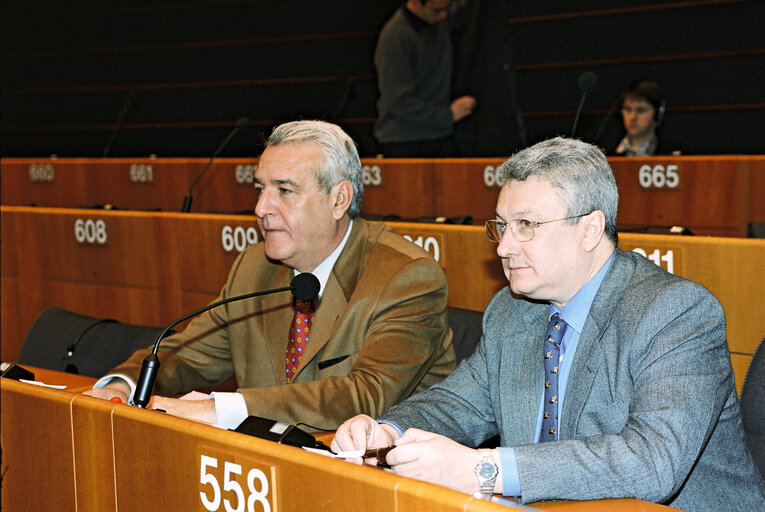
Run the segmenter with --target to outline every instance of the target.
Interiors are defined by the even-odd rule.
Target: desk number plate
[[[197,447],[199,504],[199,512],[277,512],[275,467],[270,465],[230,454],[214,451],[207,448]]]

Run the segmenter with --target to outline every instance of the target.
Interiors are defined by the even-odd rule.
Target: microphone
[[[572,127],[571,138],[574,138],[577,126],[587,93],[591,91],[597,87],[599,83],[597,75],[592,72],[588,71],[581,74],[578,81],[578,85],[582,93],[582,94]]]
[[[113,127],[106,145],[102,153],[102,157],[105,158],[108,156],[117,134],[121,128],[123,122],[131,106],[136,93],[136,89],[132,89],[129,93],[116,122]]]
[[[593,144],[597,145],[599,142],[604,129],[616,107],[622,102],[623,98],[623,94],[619,94],[616,98],[612,105],[611,105],[599,126],[594,139],[593,140]]]
[[[249,118],[245,117],[241,117],[236,122],[235,127],[224,140],[212,155],[201,172],[198,175],[190,187],[186,196],[185,197],[181,212],[189,212],[190,210],[192,199],[192,193],[198,182],[206,172],[212,163],[214,159],[240,130],[243,130],[249,127],[251,122]]]
[[[356,80],[353,78],[349,78],[346,82],[343,94],[339,102],[332,115],[332,118],[335,119],[339,117],[345,109],[354,95],[355,95],[355,90]]]
[[[162,331],[156,339],[152,353],[145,358],[142,364],[142,368],[137,381],[132,405],[142,408],[146,407],[150,400],[159,370],[160,364],[157,354],[160,343],[169,331],[178,324],[194,316],[224,304],[249,298],[286,291],[290,290],[295,298],[307,301],[317,297],[320,289],[319,279],[311,273],[300,273],[292,279],[290,286],[246,294],[228,298],[208,305],[198,310],[179,318]]]

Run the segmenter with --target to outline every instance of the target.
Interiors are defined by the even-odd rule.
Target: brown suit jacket
[[[292,384],[285,384],[285,349],[293,312],[292,295],[286,292],[229,303],[197,316],[183,332],[163,340],[158,354],[161,365],[154,394],[172,396],[223,381],[233,373],[251,414],[291,423],[304,423],[321,428],[334,430],[347,418],[362,413],[377,417],[394,404],[444,379],[455,367],[455,355],[447,319],[447,281],[441,269],[431,256],[379,223],[355,219],[351,235],[333,269],[320,300],[306,352]],[[292,268],[267,260],[262,243],[249,247],[236,259],[218,300],[254,291],[288,286],[293,276]],[[137,351],[127,362],[112,370],[137,378],[143,359],[151,350]]]

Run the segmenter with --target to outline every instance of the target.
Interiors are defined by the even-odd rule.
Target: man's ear
[[[331,198],[333,202],[333,218],[337,221],[343,218],[350,207],[353,196],[353,185],[347,180],[343,180],[333,186],[331,193]]]
[[[581,221],[583,229],[583,246],[588,252],[593,250],[598,246],[604,235],[606,222],[604,213],[600,210],[596,210],[582,217]]]

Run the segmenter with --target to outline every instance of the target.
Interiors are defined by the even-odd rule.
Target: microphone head
[[[235,125],[237,130],[241,130],[248,129],[251,124],[251,120],[247,117],[241,117],[236,121],[236,125]]]
[[[589,92],[594,89],[599,85],[599,81],[597,76],[594,72],[588,71],[581,74],[578,80],[578,84],[580,89],[584,92]]]
[[[290,285],[291,291],[294,297],[301,300],[308,301],[315,299],[318,295],[320,290],[320,283],[317,277],[309,272],[299,274],[293,278]]]

